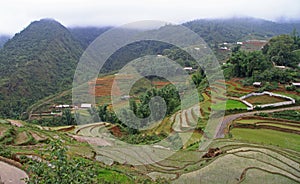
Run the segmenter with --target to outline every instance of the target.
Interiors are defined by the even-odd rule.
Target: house
[[[121,98],[121,100],[127,100],[131,98],[131,96],[127,95],[123,95]]]
[[[92,104],[83,103],[82,105],[81,103],[81,108],[91,108],[92,106]]]
[[[254,82],[253,85],[255,87],[261,87],[261,82]]]
[[[235,44],[239,45],[243,45],[243,42],[238,42]]]
[[[296,87],[300,87],[300,83],[292,83],[292,85]]]
[[[220,50],[228,50],[228,48],[226,47],[220,47]]]
[[[192,71],[194,69],[191,67],[184,67],[183,69],[187,71]]]
[[[285,69],[287,67],[283,66],[274,66],[277,68],[281,69]]]
[[[71,105],[64,105],[63,104],[55,106],[55,108],[59,109],[62,108],[71,108]]]

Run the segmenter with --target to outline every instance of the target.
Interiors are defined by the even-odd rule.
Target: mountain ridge
[[[48,19],[42,19],[42,20],[32,22],[29,26],[9,40],[0,51],[0,89],[1,93],[0,100],[1,115],[5,117],[13,116],[17,116],[24,112],[29,105],[42,98],[71,87],[72,79],[76,65],[83,51],[82,47],[80,45],[73,37],[67,28],[56,21]]]

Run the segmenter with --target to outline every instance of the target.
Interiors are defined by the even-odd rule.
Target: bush
[[[12,158],[13,155],[10,149],[4,145],[2,144],[0,144],[0,156],[7,158]]]
[[[287,91],[293,91],[297,88],[295,86],[291,85],[286,85],[285,88]]]

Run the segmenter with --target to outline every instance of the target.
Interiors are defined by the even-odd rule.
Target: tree
[[[265,47],[264,52],[267,56],[269,60],[273,62],[277,65],[280,65],[294,67],[298,64],[292,52],[293,50],[297,49],[298,45],[294,43],[296,42],[297,44],[298,37],[294,35],[293,37],[289,35],[278,35],[280,36],[273,37]]]
[[[64,111],[63,109],[61,121],[63,125],[73,125],[75,124],[75,120],[72,114],[70,109],[65,109]]]

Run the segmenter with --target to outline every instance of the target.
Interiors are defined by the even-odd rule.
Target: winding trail
[[[215,136],[215,138],[223,138],[225,137],[226,129],[231,122],[239,118],[251,115],[254,115],[256,113],[261,113],[261,112],[265,113],[269,113],[282,111],[289,110],[300,110],[300,106],[293,106],[295,107],[290,107],[275,109],[267,110],[253,111],[244,113],[229,115],[225,116],[219,126],[218,131]]]

